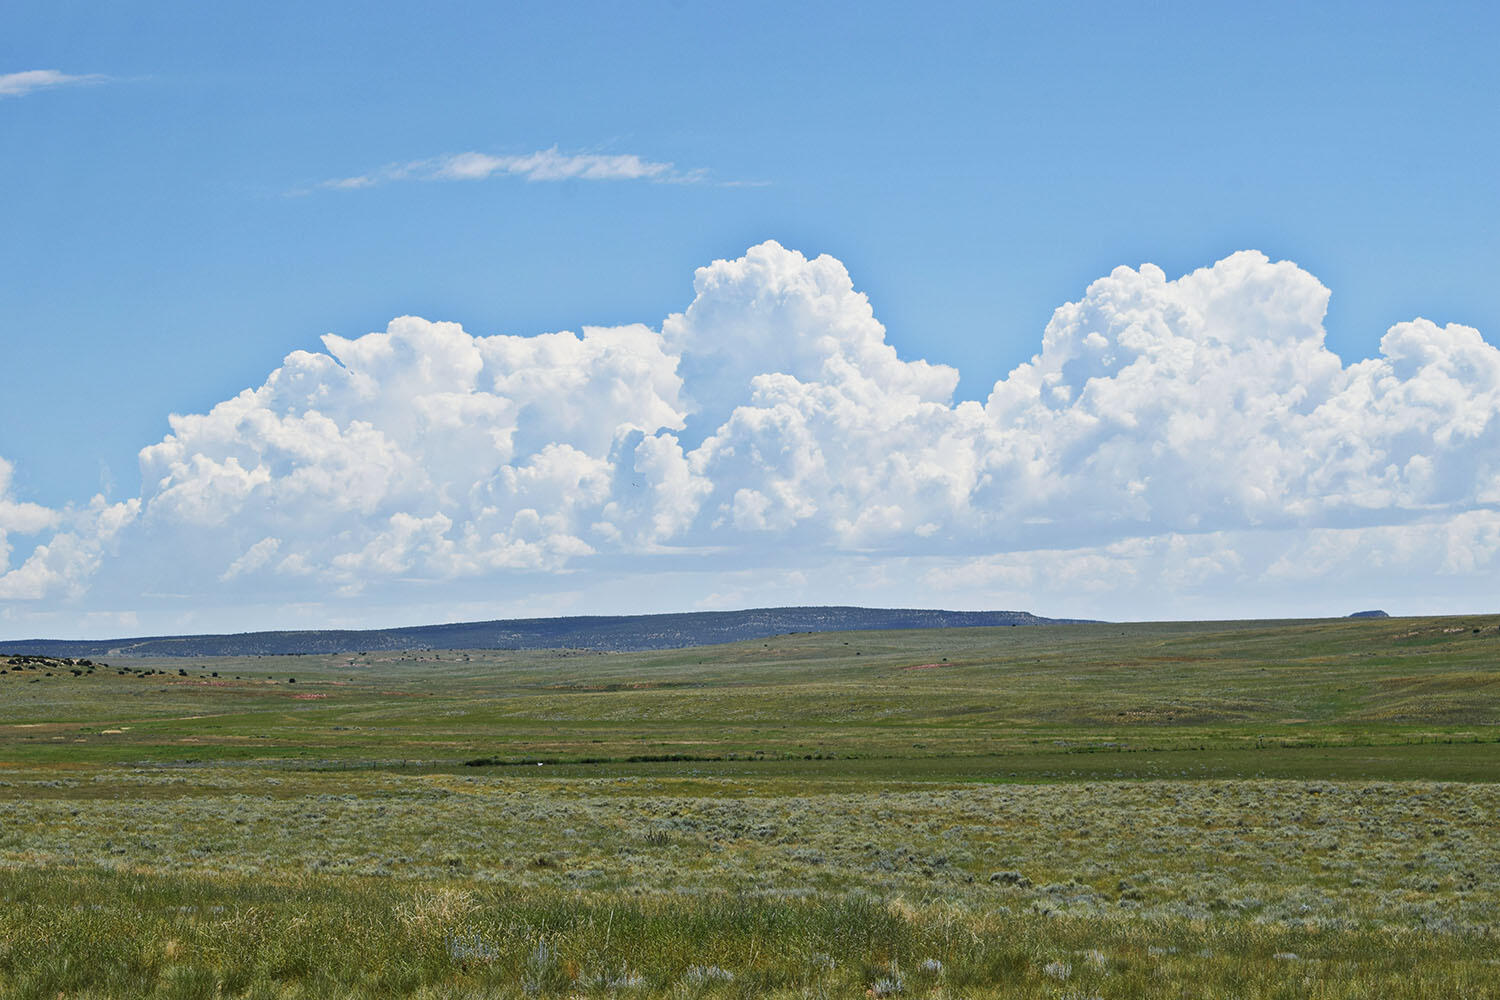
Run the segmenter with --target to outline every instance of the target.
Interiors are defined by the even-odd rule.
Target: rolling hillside
[[[795,632],[807,632],[1074,624],[1079,620],[1045,618],[1019,611],[968,612],[915,609],[876,609],[853,607],[791,607],[733,611],[624,616],[588,616],[500,620],[372,630],[272,631],[214,635],[149,637],[103,640],[63,640],[41,639],[0,642],[0,652],[61,657],[191,657],[347,653],[407,650],[486,649],[513,650],[563,648],[608,651],[638,651],[721,644]]]

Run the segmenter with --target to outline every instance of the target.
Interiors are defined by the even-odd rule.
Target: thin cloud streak
[[[25,96],[35,91],[70,85],[83,85],[103,82],[111,78],[102,74],[69,75],[52,69],[32,70],[0,75],[0,98]]]
[[[530,182],[553,182],[569,180],[604,181],[643,181],[655,183],[697,184],[707,180],[707,169],[680,170],[672,162],[648,160],[634,154],[562,153],[555,147],[526,154],[494,155],[472,151],[390,165],[370,173],[323,181],[316,187],[334,190],[357,190],[400,181],[480,181],[498,177],[515,177]]]

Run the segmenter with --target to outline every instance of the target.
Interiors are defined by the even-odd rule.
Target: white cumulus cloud
[[[146,526],[162,536],[183,539],[227,581],[265,573],[311,576],[353,591],[372,578],[443,578],[518,569],[558,569],[620,535],[603,514],[627,459],[648,435],[682,426],[676,361],[664,352],[658,335],[644,327],[596,328],[531,337],[474,337],[456,325],[402,317],[383,331],[352,340],[328,335],[325,353],[295,352],[261,385],[215,407],[207,414],[171,417],[172,434],[141,453]]]
[[[957,370],[898,354],[842,263],[766,243],[698,270],[690,303],[661,323],[517,337],[476,335],[452,324],[402,316],[382,331],[351,339],[328,335],[320,352],[293,352],[262,384],[199,414],[172,416],[170,435],[140,453],[144,491],[137,508],[96,502],[97,513],[48,511],[8,501],[0,480],[0,532],[53,534],[3,580],[11,597],[77,590],[120,536],[130,549],[100,579],[148,579],[156,590],[307,602],[377,593],[539,596],[566,588],[570,603],[677,594],[680,606],[755,598],[757,580],[786,599],[1038,607],[1064,614],[1210,614],[1232,596],[1257,613],[1312,606],[1318,587],[1365,598],[1483,591],[1500,570],[1500,353],[1471,328],[1416,319],[1390,328],[1376,357],[1346,364],[1323,343],[1328,289],[1294,264],[1245,251],[1173,280],[1153,265],[1117,269],[1055,312],[1035,353],[978,400],[956,401]]]
[[[13,466],[0,457],[0,601],[34,601],[61,596],[77,597],[85,592],[88,583],[118,533],[133,521],[139,508],[139,500],[111,504],[98,495],[85,508],[57,510],[33,503],[17,501],[11,494]],[[34,542],[27,557],[15,566],[11,560],[16,536],[45,536],[47,540]]]

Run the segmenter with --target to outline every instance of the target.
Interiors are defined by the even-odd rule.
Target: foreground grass
[[[0,997],[693,996],[1182,997],[1409,997],[1497,995],[1496,928],[1500,926],[1500,787],[1489,783],[1180,781],[998,785],[679,778],[546,779],[489,773],[412,775],[222,768],[193,771],[99,770],[87,782],[16,771],[0,821]]]
[[[1053,917],[852,893],[797,900],[766,900],[719,893],[689,898],[456,887],[432,888],[329,876],[184,878],[66,868],[42,873],[0,873],[0,986],[7,997],[335,997],[706,996],[765,997],[879,996],[1132,997],[1243,997],[1476,997],[1496,995],[1493,940],[1485,936],[1374,928],[1340,930],[1245,920],[1146,922],[1115,915]]]
[[[314,873],[531,889],[665,893],[686,897],[719,891],[784,900],[851,891],[1055,913],[1125,912],[1152,921],[1238,915],[1265,921],[1318,922],[1332,930],[1361,923],[1458,931],[1500,926],[1500,838],[1494,834],[1500,787],[1492,784],[1263,781],[997,785],[693,779],[560,779],[443,775],[403,776],[380,772],[306,774],[223,768],[186,775],[149,770],[101,771],[84,783],[25,777],[0,791],[19,794],[0,802],[0,868],[99,866],[165,874],[296,877]]]

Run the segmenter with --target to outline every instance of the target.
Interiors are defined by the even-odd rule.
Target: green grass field
[[[808,635],[668,653],[468,652],[116,662],[75,671],[0,664],[0,997],[722,996],[1121,997],[1500,997],[1500,617],[1469,618],[1080,626]]]

